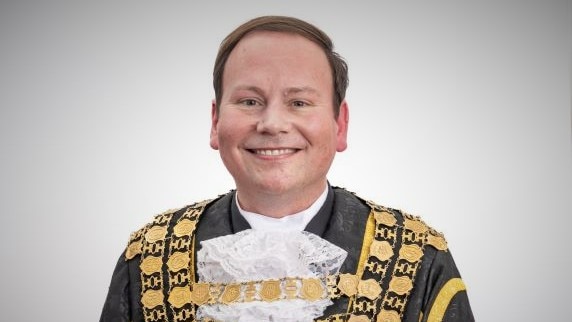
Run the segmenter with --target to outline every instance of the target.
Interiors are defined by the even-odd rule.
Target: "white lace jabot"
[[[241,284],[256,284],[258,288],[255,297],[245,301],[247,295],[242,286],[238,300],[228,304],[219,303],[200,305],[197,314],[198,319],[210,318],[219,321],[312,321],[323,314],[324,310],[332,303],[326,295],[315,300],[308,300],[301,296],[287,297],[283,294],[275,299],[269,301],[265,299],[259,281],[276,281],[278,288],[287,289],[285,282],[295,279],[301,284],[302,279],[319,281],[325,290],[325,276],[337,274],[347,255],[346,251],[315,235],[304,231],[265,231],[249,229],[236,234],[219,237],[201,242],[202,248],[197,254],[197,264],[200,283]]]

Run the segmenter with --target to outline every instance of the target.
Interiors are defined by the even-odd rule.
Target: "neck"
[[[249,190],[237,188],[237,195],[241,208],[247,211],[275,218],[279,218],[298,213],[310,207],[316,201],[326,188],[327,183],[310,189],[301,189],[292,191],[275,193],[267,191],[257,191],[249,193]]]

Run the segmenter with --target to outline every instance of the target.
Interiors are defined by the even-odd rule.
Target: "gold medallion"
[[[437,236],[430,234],[429,234],[427,239],[427,243],[430,245],[434,246],[436,249],[444,251],[448,248],[446,240],[441,236]]]
[[[193,288],[191,294],[191,301],[197,305],[201,305],[205,303],[209,300],[210,296],[210,285],[207,283],[195,283],[194,285],[193,283]]]
[[[148,309],[151,309],[159,305],[163,304],[164,298],[163,293],[159,290],[147,290],[142,296],[141,301],[144,307]]]
[[[153,226],[146,232],[145,237],[146,241],[149,243],[153,243],[157,241],[161,240],[165,238],[167,232],[167,228],[163,226]]]
[[[137,241],[130,243],[127,248],[125,254],[126,259],[131,259],[142,252],[142,240],[137,240]]]
[[[229,284],[225,286],[223,293],[221,297],[221,302],[224,304],[229,304],[238,300],[240,295],[240,284]]]
[[[185,218],[176,224],[173,230],[175,236],[180,237],[186,236],[191,234],[195,228],[196,222]]]
[[[389,285],[389,290],[394,292],[400,295],[404,295],[410,291],[413,287],[413,284],[410,278],[406,276],[396,277],[394,276],[390,282]]]
[[[322,298],[323,294],[323,288],[319,278],[308,278],[302,280],[302,284],[301,293],[302,298],[311,301],[316,301]]]
[[[168,265],[170,271],[175,272],[188,267],[190,260],[189,254],[185,252],[175,252],[170,256],[168,261],[167,262],[167,267]]]
[[[378,315],[376,321],[379,322],[401,322],[401,320],[400,316],[398,312],[393,310],[386,310],[382,309]]]
[[[352,274],[344,273],[346,274],[340,274],[340,278],[338,283],[338,287],[342,293],[349,297],[353,296],[353,295],[357,294],[357,289],[359,280],[357,276]]]
[[[406,245],[405,243],[401,248],[399,252],[400,257],[404,258],[406,260],[411,263],[413,263],[419,261],[423,255],[423,251],[422,250],[418,245],[414,244]]]
[[[146,275],[150,275],[157,272],[160,272],[162,265],[162,261],[160,257],[154,256],[146,256],[140,264],[141,271]]]
[[[394,254],[393,250],[389,242],[385,241],[380,241],[374,240],[371,245],[370,248],[370,254],[373,256],[377,257],[380,261],[385,261],[391,258]]]
[[[367,279],[369,280],[361,280],[358,285],[358,292],[359,296],[366,297],[371,300],[375,300],[380,294],[382,290],[380,286],[376,280],[372,279]]]
[[[374,211],[374,217],[377,223],[389,227],[393,227],[396,223],[397,221],[394,215],[388,212],[384,211]]]
[[[279,299],[281,292],[280,285],[280,281],[276,280],[269,280],[267,281],[263,281],[261,285],[260,296],[261,297],[263,301],[271,302]]]
[[[406,229],[413,231],[413,232],[422,234],[428,231],[428,227],[422,222],[418,220],[414,220],[406,218],[404,220],[404,225]]]
[[[168,302],[173,306],[177,308],[180,308],[186,304],[191,303],[191,292],[189,288],[187,287],[174,287],[170,292],[168,299]]]

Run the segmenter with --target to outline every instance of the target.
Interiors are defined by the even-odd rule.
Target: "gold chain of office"
[[[370,238],[368,253],[363,264],[364,271],[359,274],[339,274],[328,276],[322,279],[316,278],[287,277],[282,279],[223,284],[217,283],[197,283],[194,279],[196,266],[193,262],[194,246],[194,231],[201,214],[211,201],[207,200],[187,207],[170,230],[170,224],[176,210],[167,211],[155,217],[154,221],[132,234],[125,255],[127,261],[141,254],[141,301],[145,322],[171,321],[175,322],[194,321],[197,305],[212,304],[226,304],[255,301],[272,301],[288,299],[301,299],[312,301],[328,298],[333,299],[345,296],[350,298],[352,305],[347,314],[337,314],[318,321],[341,321],[358,322],[373,321],[377,316],[377,321],[400,322],[422,258],[425,245],[430,245],[441,250],[448,250],[444,237],[424,224],[418,217],[402,214],[403,222],[398,222],[393,210],[368,202],[371,209],[370,214],[375,220],[374,230],[365,232],[365,239]],[[381,284],[389,278],[388,289],[383,291]],[[394,268],[388,274],[389,266]]]

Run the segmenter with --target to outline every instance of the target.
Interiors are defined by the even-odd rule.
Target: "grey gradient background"
[[[571,116],[572,5],[570,1],[411,1],[403,2],[259,1],[0,1],[0,246],[0,321],[97,321],[115,263],[130,234],[157,213],[229,191],[234,185],[214,150],[209,149],[210,103],[213,96],[211,69],[220,40],[237,25],[254,16],[265,14],[293,15],[313,22],[331,35],[340,53],[349,61],[351,82],[347,97],[351,113],[348,151],[338,155],[328,179],[369,199],[422,216],[430,224],[445,233],[469,291],[477,321],[567,321],[570,317],[572,181]]]

